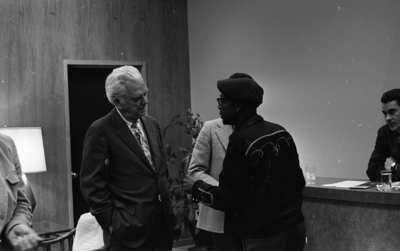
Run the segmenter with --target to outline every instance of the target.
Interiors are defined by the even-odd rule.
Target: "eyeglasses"
[[[221,105],[225,102],[223,101],[229,99],[224,97],[220,97],[218,98],[217,99],[218,105],[221,106],[223,106]]]

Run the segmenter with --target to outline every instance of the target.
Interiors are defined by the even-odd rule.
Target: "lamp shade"
[[[10,136],[13,140],[16,146],[18,153],[22,171],[24,173],[46,172],[46,165],[42,133],[41,127],[5,127],[0,129],[0,133]]]

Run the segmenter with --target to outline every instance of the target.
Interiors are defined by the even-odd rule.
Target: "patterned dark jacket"
[[[193,187],[193,197],[205,204],[215,209],[221,210],[226,212],[224,229],[225,233],[237,234],[243,237],[262,238],[278,234],[286,229],[305,221],[301,211],[302,201],[302,190],[306,183],[299,162],[297,150],[292,137],[282,126],[266,121],[259,115],[253,114],[237,127],[230,139],[222,171],[219,177],[219,187],[212,186],[198,180]]]

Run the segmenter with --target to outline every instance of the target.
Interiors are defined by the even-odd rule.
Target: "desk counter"
[[[306,218],[307,238],[306,251],[311,250],[338,251],[342,250],[347,251],[360,250],[364,251],[373,250],[400,250],[400,238],[397,237],[400,232],[400,191],[383,192],[379,191],[374,187],[367,189],[357,189],[326,187],[321,185],[325,184],[329,184],[352,179],[329,178],[317,177],[317,183],[313,185],[308,185],[304,188],[303,193],[304,200],[303,205],[303,212]]]

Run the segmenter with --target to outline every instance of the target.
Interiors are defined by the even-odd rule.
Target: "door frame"
[[[68,220],[70,228],[76,227],[74,223],[73,196],[71,154],[70,127],[70,118],[69,103],[70,105],[69,96],[68,67],[73,66],[85,68],[109,68],[126,65],[134,66],[138,66],[142,75],[144,81],[146,82],[146,61],[120,61],[98,60],[63,60],[64,87],[64,98],[65,120],[65,136],[66,162],[67,170],[66,170],[68,185],[68,206],[69,218]]]

